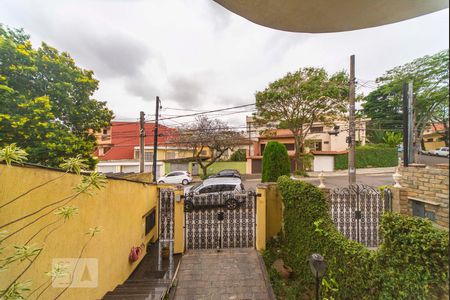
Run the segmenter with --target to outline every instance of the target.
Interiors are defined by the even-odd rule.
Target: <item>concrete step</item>
[[[114,294],[113,292],[109,292],[101,299],[106,300],[115,300],[119,299],[134,300],[143,300],[150,299],[148,294],[138,294],[130,295]],[[154,299],[159,299],[157,298],[156,298]]]

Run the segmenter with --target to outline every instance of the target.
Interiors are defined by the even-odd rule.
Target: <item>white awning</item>
[[[317,33],[348,31],[384,25],[409,19],[441,10],[449,7],[449,0],[213,0],[233,12],[255,23],[268,27],[285,31]]]

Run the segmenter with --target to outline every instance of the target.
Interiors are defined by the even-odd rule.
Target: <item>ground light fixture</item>
[[[316,287],[316,300],[319,300],[319,289],[320,285],[319,283],[319,279],[323,277],[325,273],[327,268],[327,264],[325,261],[324,257],[320,254],[314,253],[308,258],[310,268],[312,273],[315,277],[316,283],[315,281]]]

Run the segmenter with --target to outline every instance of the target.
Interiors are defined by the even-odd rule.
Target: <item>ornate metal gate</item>
[[[161,271],[162,269],[162,249],[168,247],[169,249],[169,268],[164,277],[164,278],[169,279],[173,278],[174,266],[173,254],[174,246],[174,207],[175,195],[174,190],[170,189],[160,189],[159,194],[159,228],[158,251],[158,270]]]
[[[348,187],[341,188],[337,188],[331,191],[331,215],[334,223],[339,230],[350,239],[357,241],[368,247],[376,247],[380,244],[380,239],[378,230],[380,218],[384,212],[391,209],[391,190],[385,189],[383,193],[374,187],[360,184],[356,184]]]
[[[256,193],[250,192],[246,194],[219,193],[204,195],[188,195],[185,199],[185,249],[208,249],[231,248],[251,248],[255,246],[256,206]]]
[[[159,227],[160,231],[159,240],[163,242],[168,242],[173,241],[174,235],[174,201],[175,195],[173,189],[160,189],[159,206]]]

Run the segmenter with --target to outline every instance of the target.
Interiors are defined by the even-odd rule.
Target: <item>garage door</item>
[[[252,174],[260,174],[262,171],[262,160],[260,159],[252,159]]]

